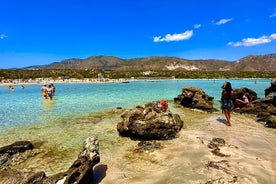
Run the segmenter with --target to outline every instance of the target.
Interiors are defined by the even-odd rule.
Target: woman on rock
[[[242,88],[242,90],[243,94],[242,99],[236,99],[235,101],[237,109],[238,108],[244,107],[245,106],[251,102],[252,100],[252,98],[249,92],[248,88]]]

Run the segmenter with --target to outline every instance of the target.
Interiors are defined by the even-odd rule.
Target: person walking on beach
[[[226,119],[226,125],[231,126],[231,120],[230,122],[231,115],[231,111],[233,108],[233,102],[232,98],[234,94],[231,83],[229,82],[225,82],[222,87],[223,88],[221,96],[222,107],[222,111],[224,112]]]
[[[42,95],[46,100],[47,98],[47,85],[46,84],[42,86],[41,91]]]

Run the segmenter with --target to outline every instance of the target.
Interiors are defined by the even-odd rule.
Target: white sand
[[[276,183],[276,130],[267,128],[256,122],[252,118],[237,114],[232,114],[233,126],[229,127],[222,123],[220,118],[224,118],[222,113],[214,113],[216,114],[199,115],[199,119],[195,119],[186,117],[188,126],[181,131],[178,138],[164,142],[165,148],[151,153],[137,155],[133,158],[129,160],[123,158],[108,157],[105,155],[101,155],[101,164],[107,165],[106,176],[102,179],[101,183],[106,184],[115,182],[118,183],[157,183],[178,183],[180,184],[185,183],[189,184],[194,183],[198,184],[210,182],[217,183],[224,183],[261,184]],[[226,146],[221,147],[221,152],[231,157],[222,157],[211,154],[208,144],[214,137],[223,138],[226,142]],[[207,168],[207,163],[211,161],[218,162],[219,169],[211,167]]]

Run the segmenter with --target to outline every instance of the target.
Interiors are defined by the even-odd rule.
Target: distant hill
[[[146,71],[150,70],[159,71],[276,71],[276,54],[269,54],[265,55],[259,55],[261,56],[252,55],[242,58],[239,60],[232,62],[224,60],[209,59],[207,60],[190,60],[174,57],[150,57],[144,58],[122,59],[117,57],[109,56],[94,56],[84,59],[67,59],[60,62],[52,63],[48,65],[35,66],[27,67],[27,69],[78,69],[101,70],[126,71]]]
[[[276,54],[267,54],[269,55],[256,56],[252,55],[248,56],[236,61],[237,62],[230,63],[221,70],[238,71],[276,71]]]

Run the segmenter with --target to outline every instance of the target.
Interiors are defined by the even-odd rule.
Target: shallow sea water
[[[247,117],[237,114],[233,115],[234,124],[231,130],[220,121],[224,117],[222,113],[210,114],[184,109],[175,108],[172,102],[174,97],[180,94],[183,86],[193,86],[202,88],[209,96],[214,96],[218,102],[223,80],[178,80],[174,81],[136,81],[128,83],[94,84],[56,84],[57,90],[57,95],[53,101],[41,99],[40,90],[41,85],[29,85],[23,91],[19,88],[12,92],[8,91],[7,87],[0,87],[1,103],[6,110],[1,109],[1,126],[0,145],[3,146],[19,140],[31,140],[35,145],[37,155],[28,159],[28,164],[22,163],[13,167],[23,171],[44,171],[49,176],[68,169],[77,156],[85,139],[90,136],[97,136],[100,142],[100,152],[101,162],[95,168],[96,183],[145,183],[205,183],[219,178],[230,181],[235,175],[243,183],[272,183],[276,181],[276,160],[275,130],[266,128],[261,124],[255,122],[253,117]],[[176,139],[160,142],[165,148],[150,153],[134,154],[133,151],[137,146],[138,141],[134,141],[124,137],[119,136],[116,127],[121,120],[120,116],[124,111],[137,105],[143,105],[147,102],[160,99],[164,98],[169,101],[170,108],[174,113],[178,113],[185,122],[185,126]],[[229,145],[223,151],[232,155],[228,160],[231,166],[230,173],[205,167],[209,160],[217,161],[225,159],[213,156],[207,146],[207,142],[215,136],[224,138]],[[270,80],[258,80],[256,85],[253,80],[232,80],[233,88],[246,87],[255,90],[261,98],[263,90],[270,85]],[[121,110],[115,107],[124,107]]]
[[[14,126],[34,124],[38,125],[41,123],[49,121],[52,122],[64,118],[68,118],[84,116],[90,113],[94,113],[108,111],[117,107],[130,108],[139,104],[143,104],[163,98],[172,103],[174,97],[181,93],[182,87],[187,86],[192,86],[201,88],[210,96],[214,97],[214,102],[215,106],[219,105],[218,99],[219,101],[221,90],[221,86],[225,80],[151,80],[147,81],[132,81],[129,83],[101,83],[97,84],[93,83],[79,84],[81,83],[74,84],[70,83],[60,84],[55,84],[57,91],[53,101],[42,99],[40,92],[41,85],[26,85],[26,87],[23,91],[20,86],[15,86],[15,91],[9,91],[7,86],[0,86],[0,106],[0,132]],[[232,84],[233,88],[247,87],[256,91],[259,97],[264,97],[264,89],[270,86],[270,79],[259,79],[255,85],[255,80],[229,80]]]

